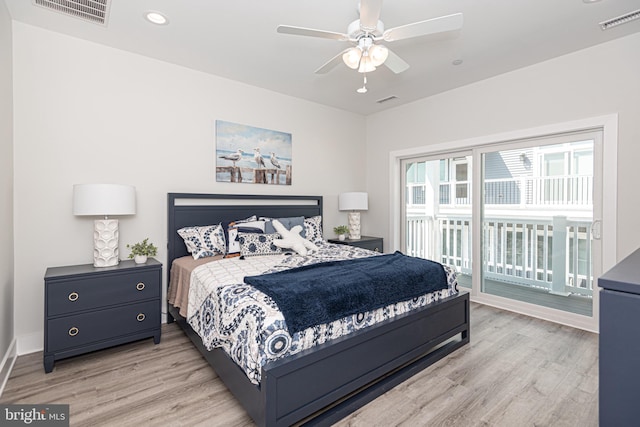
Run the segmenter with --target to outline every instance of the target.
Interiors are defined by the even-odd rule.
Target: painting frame
[[[292,179],[292,137],[290,133],[247,125],[221,120],[215,120],[215,141],[216,145],[215,156],[215,167],[216,182],[265,184],[278,185],[291,185]]]

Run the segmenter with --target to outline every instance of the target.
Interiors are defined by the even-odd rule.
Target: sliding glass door
[[[403,162],[403,182],[405,182],[403,197],[403,252],[409,255],[434,260],[456,267],[458,274],[458,281],[461,286],[471,288],[471,248],[471,217],[472,209],[471,152],[457,153],[447,156],[439,156],[411,159]]]
[[[563,134],[475,147],[469,151],[410,158],[401,161],[403,193],[402,203],[401,248],[406,254],[438,261],[456,268],[460,285],[470,289],[474,300],[567,323],[589,324],[590,320],[581,321],[582,316],[591,320],[594,312],[594,296],[597,303],[594,278],[600,271],[601,256],[597,223],[601,215],[601,171],[602,130]]]
[[[482,232],[480,246],[483,264],[480,293],[591,317],[593,313],[593,242],[591,231],[594,215],[594,147],[600,136],[596,133],[588,132],[558,137],[543,138],[535,141],[505,144],[498,149],[491,148],[480,150],[482,174],[481,199]]]

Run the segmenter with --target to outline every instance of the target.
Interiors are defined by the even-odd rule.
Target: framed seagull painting
[[[284,185],[291,185],[292,159],[291,161],[292,138],[290,133],[254,127],[220,120],[216,120],[215,124],[216,144],[216,181],[221,182]]]

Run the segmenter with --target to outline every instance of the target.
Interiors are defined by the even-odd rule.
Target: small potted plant
[[[146,238],[141,242],[139,242],[132,245],[127,244],[126,247],[132,251],[129,255],[129,258],[134,260],[136,264],[142,264],[146,262],[149,256],[155,256],[157,253],[157,247],[152,244],[153,243],[148,243],[148,238]]]
[[[346,235],[349,231],[347,226],[345,225],[341,225],[334,227],[334,233],[339,237],[337,238],[341,241],[345,241]]]

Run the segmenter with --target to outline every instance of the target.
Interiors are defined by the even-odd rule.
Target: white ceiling
[[[354,90],[362,86],[362,74],[341,64],[326,75],[313,74],[315,70],[350,44],[346,42],[276,33],[276,26],[283,24],[346,33],[348,24],[358,18],[358,0],[112,0],[107,25],[95,24],[34,5],[31,0],[0,0],[5,2],[14,20],[198,70],[300,98],[365,115],[389,108],[640,31],[640,19],[602,32],[599,22],[640,9],[640,0],[602,0],[590,3],[580,0],[387,0],[383,4],[380,18],[388,28],[458,12],[464,13],[464,26],[458,34],[427,36],[385,44],[410,65],[408,71],[395,75],[384,66],[367,75],[369,92],[360,95]],[[153,26],[143,18],[144,11],[159,10],[169,17],[169,25]],[[394,95],[397,99],[381,104],[375,101]],[[457,59],[463,59],[462,65],[451,65]]]

